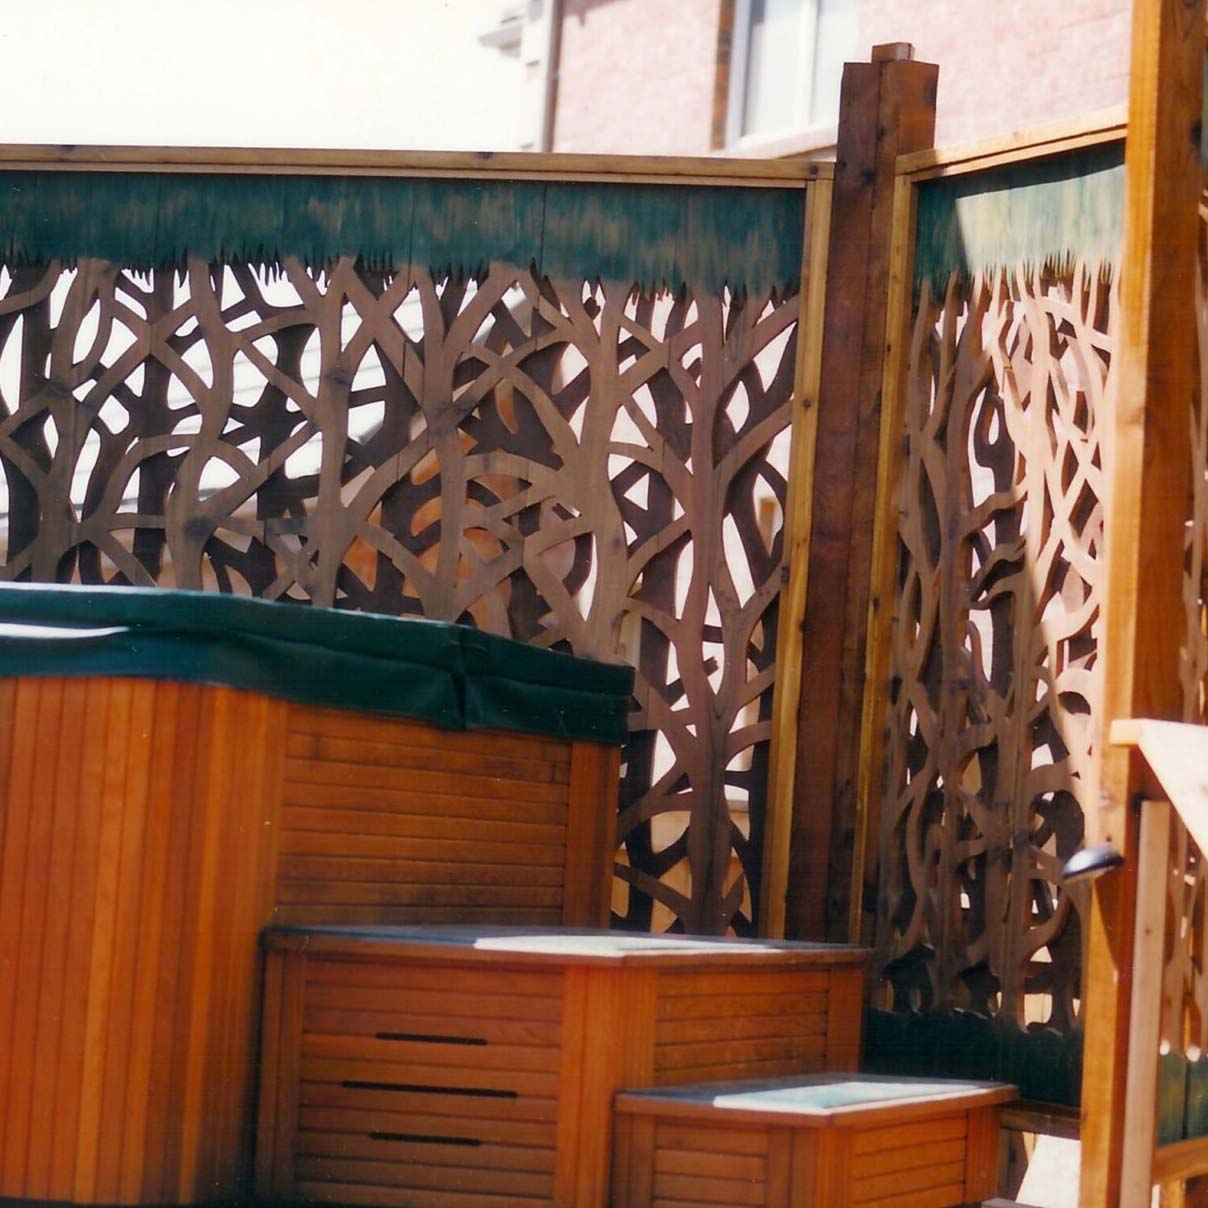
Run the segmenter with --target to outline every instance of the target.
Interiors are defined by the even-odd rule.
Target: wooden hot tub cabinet
[[[506,1201],[510,1208],[604,1208],[609,1198],[613,1096],[623,1088],[680,1085],[705,1079],[755,1077],[854,1067],[859,1053],[864,951],[851,947],[594,932],[432,927],[399,929],[279,928],[269,931],[257,1153],[257,1191],[266,1198],[419,1208],[490,1208]]]
[[[629,672],[524,647],[453,627],[171,591],[0,587],[0,1197],[104,1204],[185,1203],[236,1198],[248,1193],[261,977],[260,930],[274,921],[371,923],[448,922],[594,925],[607,918],[618,749],[628,702]]]

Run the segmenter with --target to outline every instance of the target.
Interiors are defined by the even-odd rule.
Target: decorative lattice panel
[[[879,927],[880,962],[894,1008],[963,1008],[1021,1028],[1041,1024],[1065,1032],[1075,1021],[1080,990],[1080,898],[1057,887],[1059,868],[1079,845],[1090,766],[1101,532],[1101,466],[1096,421],[1102,414],[1110,357],[1109,318],[1113,288],[1095,268],[1080,263],[1066,273],[1037,269],[952,277],[942,297],[923,284],[915,318],[906,401],[906,447],[901,487],[896,615],[892,651]]]
[[[465,621],[518,639],[598,657],[625,657],[639,669],[631,738],[624,756],[616,907],[624,925],[709,932],[752,928],[770,723],[797,300],[779,293],[648,292],[496,266],[478,277],[373,273],[347,257],[318,272],[286,257],[276,272],[190,260],[185,270],[139,273],[99,259],[11,266],[0,272],[0,455],[7,501],[6,579],[160,584],[246,593],[287,601]]]

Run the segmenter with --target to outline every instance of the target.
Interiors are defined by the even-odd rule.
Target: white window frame
[[[801,0],[798,29],[798,66],[793,93],[792,113],[786,113],[784,125],[746,134],[742,132],[745,104],[751,28],[751,0],[735,0],[733,33],[728,84],[725,145],[728,149],[738,149],[799,137],[804,134],[833,135],[834,122],[815,123],[811,110],[818,51],[818,0]]]

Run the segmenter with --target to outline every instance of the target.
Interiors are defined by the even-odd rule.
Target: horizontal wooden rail
[[[1208,1173],[1208,1137],[1200,1137],[1160,1146],[1154,1152],[1152,1177],[1154,1184],[1163,1184],[1190,1179]]]
[[[1040,1134],[1076,1140],[1080,1137],[1080,1108],[1057,1104],[1040,1103],[1027,1100],[1020,1100],[1003,1108],[1000,1125],[1004,1130]]]
[[[1170,801],[1202,852],[1208,852],[1208,726],[1147,719],[1127,718],[1114,721],[1109,732],[1111,745],[1119,747],[1135,747],[1143,757],[1153,781],[1144,788],[1148,796],[1160,796]]]
[[[744,187],[803,187],[811,180],[832,178],[834,165],[796,160],[474,152],[119,146],[91,146],[4,144],[0,146],[0,169],[106,172],[168,172],[283,175],[353,175],[405,177],[575,181],[611,183],[655,183]]]
[[[1031,160],[1080,148],[1124,139],[1126,129],[1126,111],[1122,105],[1068,120],[998,137],[900,155],[896,163],[896,173],[920,180],[979,171],[1023,160]]]

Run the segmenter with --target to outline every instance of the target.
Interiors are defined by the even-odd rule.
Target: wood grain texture
[[[934,131],[936,66],[904,60],[845,65],[841,97],[821,365],[803,651],[786,933],[795,938],[847,938],[849,881],[855,829],[855,801],[881,401],[895,156],[930,145]]]
[[[281,804],[273,918],[279,923],[501,923],[589,926],[606,922],[612,861],[618,755],[615,748],[518,734],[441,731],[422,723],[289,704],[283,748]]]
[[[693,1170],[691,1128],[672,1135],[673,1160],[652,1162],[655,1135],[644,1124],[613,1134],[613,1097],[625,1088],[725,1077],[818,1071],[825,1067],[830,969],[759,969],[759,957],[729,958],[700,953],[685,967],[628,960],[612,962],[484,947],[397,942],[369,931],[364,936],[279,934],[291,960],[282,964],[271,932],[257,1165],[259,1194],[340,1198],[356,1182],[367,1201],[437,1208],[459,1194],[468,1208],[489,1196],[491,1176],[508,1194],[563,1208],[606,1208],[613,1179],[628,1170],[615,1202],[639,1205],[702,1190],[712,1167],[754,1170],[756,1154],[739,1142],[722,1141],[714,1151],[734,1159],[710,1157]]]
[[[6,1058],[0,1071],[0,1195],[87,1202],[187,1202],[218,1191],[232,1196],[247,1188],[259,991],[258,931],[269,913],[268,876],[274,806],[263,776],[279,704],[226,690],[147,681],[50,680],[13,681],[0,693],[1,729],[8,737],[3,837],[4,878],[0,899],[0,962],[16,992],[0,1004],[7,1018]]]
[[[795,159],[743,159],[731,157],[678,157],[488,152],[450,152],[296,148],[176,147],[28,144],[0,144],[0,163],[9,168],[28,167],[66,171],[165,171],[311,175],[321,174],[506,179],[591,180],[728,185],[765,183],[777,187],[829,177],[832,165]]]
[[[636,1208],[682,1201],[713,1205],[753,1205],[762,1208],[854,1208],[858,1205],[909,1204],[917,1208],[945,1208],[982,1199],[996,1191],[999,1109],[991,1092],[947,1104],[867,1105],[851,1116],[737,1109],[712,1104],[707,1100],[678,1100],[672,1095],[621,1095],[617,1101],[617,1133],[626,1139],[624,1167],[631,1182],[616,1189],[619,1200]],[[638,1149],[632,1142],[640,1127],[652,1131],[653,1147]]]
[[[1189,443],[1199,371],[1195,358],[1195,268],[1198,247],[1197,206],[1203,184],[1199,153],[1203,90],[1203,12],[1181,0],[1138,0],[1133,11],[1124,231],[1113,419],[1104,462],[1109,474],[1105,530],[1106,559],[1101,734],[1120,717],[1180,718],[1183,708],[1179,645],[1187,623],[1183,592],[1184,538],[1191,492]],[[1136,771],[1127,751],[1100,744],[1097,808],[1087,815],[1088,840],[1112,840],[1128,859],[1124,874],[1095,883],[1092,902],[1085,1017],[1087,1051],[1096,1054],[1083,1077],[1081,1208],[1104,1208],[1120,1197],[1131,984],[1129,953],[1135,898],[1134,832],[1128,817]]]
[[[805,612],[809,566],[809,553],[821,366],[822,332],[826,301],[826,274],[833,189],[829,181],[816,184],[806,193],[806,241],[802,257],[799,329],[794,376],[794,399],[783,541],[788,575],[779,605],[777,641],[776,680],[773,703],[760,907],[760,935],[782,938],[785,933],[798,724],[804,648],[801,620]]]

